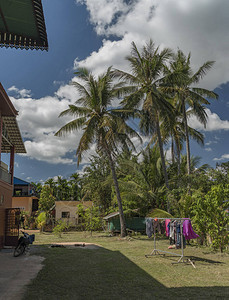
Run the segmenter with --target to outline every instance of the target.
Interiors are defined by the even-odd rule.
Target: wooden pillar
[[[10,160],[10,167],[11,181],[11,185],[13,185],[14,169],[14,163],[15,149],[14,144],[12,147],[11,145]]]
[[[2,136],[3,122],[1,112],[0,110],[0,162],[1,160],[1,156],[2,142]]]

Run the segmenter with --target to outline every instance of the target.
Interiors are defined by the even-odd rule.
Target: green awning
[[[7,47],[25,49],[35,49],[48,50],[48,45],[47,36],[44,18],[42,5],[41,0],[0,0],[0,47]]]

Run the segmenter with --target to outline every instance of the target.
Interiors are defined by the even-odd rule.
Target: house
[[[1,249],[4,245],[9,246],[13,245],[17,242],[18,236],[18,226],[20,210],[12,207],[12,203],[14,170],[14,161],[15,153],[26,153],[24,145],[17,122],[16,118],[18,113],[10,100],[3,87],[0,82],[0,247]],[[10,162],[9,166],[4,162],[2,160],[2,154],[7,152],[10,157]]]
[[[83,206],[85,209],[92,206],[93,205],[92,201],[82,201],[84,202],[78,201],[55,201],[55,220],[62,220],[72,224],[73,225],[77,225],[79,222],[79,217],[77,213],[77,207],[79,204],[83,205]]]
[[[12,206],[16,208],[20,208],[21,211],[26,211],[31,215],[38,210],[38,204],[39,200],[35,195],[34,188],[32,184],[18,178],[14,177],[14,186],[13,191]]]

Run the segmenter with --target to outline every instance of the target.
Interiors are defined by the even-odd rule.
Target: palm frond
[[[207,90],[208,89],[200,88],[192,88],[192,91],[202,96],[202,97],[206,97],[214,99],[218,99],[219,96],[215,92]]]
[[[55,133],[55,136],[62,136],[64,135],[72,132],[82,128],[84,125],[87,119],[86,117],[83,117],[76,119],[70,122],[65,125],[59,130]]]
[[[206,74],[212,67],[215,62],[213,61],[208,61],[204,63],[199,69],[192,77],[190,81],[190,83],[198,83]]]
[[[91,111],[91,110],[84,107],[81,107],[73,105],[69,105],[69,108],[66,110],[60,113],[59,117],[62,117],[67,115],[70,116],[87,116]]]

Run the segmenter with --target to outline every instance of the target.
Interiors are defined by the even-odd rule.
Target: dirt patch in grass
[[[59,243],[55,243],[50,246],[50,248],[54,248],[63,247],[71,249],[83,248],[84,249],[98,249],[102,247],[99,245],[94,244],[90,243],[80,242],[61,242]]]

